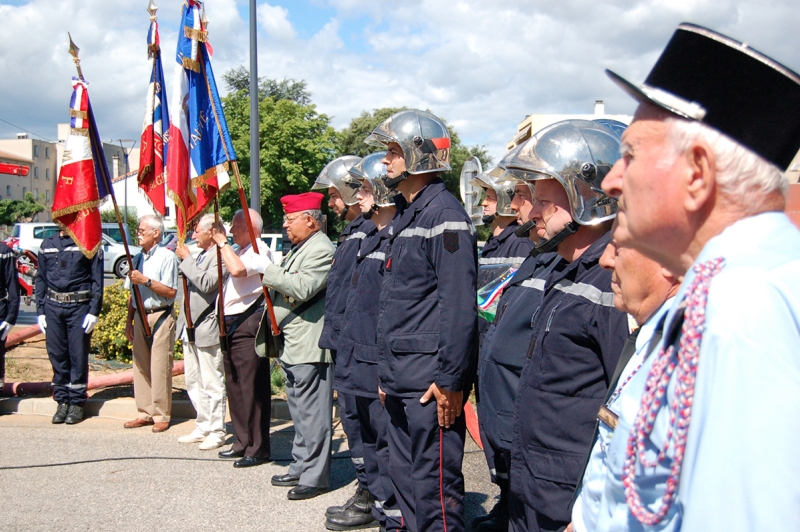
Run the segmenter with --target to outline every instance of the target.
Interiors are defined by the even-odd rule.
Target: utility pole
[[[257,54],[257,25],[256,0],[249,0],[250,10],[250,134],[250,207],[260,213],[261,209],[260,182],[259,126],[259,116],[258,103],[259,105]]]

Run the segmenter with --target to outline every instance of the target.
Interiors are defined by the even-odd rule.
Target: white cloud
[[[766,4],[752,0],[705,0],[701,1],[625,0],[604,3],[587,0],[462,0],[388,1],[347,0],[313,0],[336,14],[308,33],[300,11],[267,3],[259,4],[259,75],[280,79],[286,77],[306,80],[318,110],[331,116],[334,128],[344,127],[363,110],[392,106],[429,108],[455,126],[466,144],[486,144],[497,161],[520,121],[530,113],[590,113],[595,99],[604,99],[608,113],[631,113],[635,103],[606,78],[603,69],[610,68],[634,82],[642,82],[677,25],[684,21],[695,22],[744,41],[795,70],[800,70],[800,34],[795,30],[796,0],[776,0]],[[68,29],[82,49],[83,63],[103,138],[139,138],[149,68],[144,43],[148,20],[144,7],[103,0],[33,0],[23,7],[0,5],[4,29],[0,36],[0,64],[1,118],[51,138],[55,136],[55,123],[66,121],[70,78],[75,70],[66,51]],[[246,2],[230,0],[207,2],[211,41],[215,49],[213,62],[218,81],[227,69],[249,64]],[[179,9],[164,6],[159,11],[166,69],[173,56]],[[0,122],[0,136],[12,136],[17,130]]]

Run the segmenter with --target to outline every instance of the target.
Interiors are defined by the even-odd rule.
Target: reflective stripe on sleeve
[[[409,237],[420,236],[424,238],[432,238],[441,234],[445,231],[468,231],[472,235],[475,231],[474,227],[471,223],[463,222],[457,222],[452,221],[448,222],[444,222],[430,229],[420,227],[410,228],[406,228],[398,234],[398,237],[411,238]]]
[[[561,280],[555,284],[554,289],[559,290],[565,293],[582,297],[593,303],[609,307],[613,307],[614,296],[613,292],[603,292],[599,289],[591,285],[582,283],[573,283],[567,280]]]

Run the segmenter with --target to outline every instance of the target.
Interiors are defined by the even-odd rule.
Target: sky
[[[636,105],[603,74],[606,67],[637,83],[642,83],[679,22],[697,23],[744,42],[794,70],[800,72],[800,36],[796,0],[468,0],[275,0],[257,3],[259,77],[305,79],[318,111],[329,116],[333,127],[340,130],[363,111],[389,106],[429,109],[455,127],[465,145],[484,145],[497,162],[525,116],[540,113],[592,113],[595,100],[603,100],[608,114],[632,114]],[[138,139],[141,133],[150,68],[145,43],[149,23],[148,0],[0,0],[0,138],[10,138],[27,130],[30,137],[56,141],[57,123],[67,122],[74,66],[68,50],[68,30],[77,44],[101,136],[105,140]],[[222,93],[227,92],[221,77],[225,71],[249,63],[249,2],[245,0],[207,0],[205,4],[213,53],[212,64]],[[180,0],[157,0],[167,90],[171,90],[172,68],[181,4]]]

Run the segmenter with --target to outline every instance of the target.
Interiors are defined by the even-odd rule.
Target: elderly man
[[[610,239],[608,232],[616,211],[616,203],[597,189],[619,153],[619,137],[605,126],[585,120],[569,120],[552,125],[536,133],[507,164],[507,170],[520,179],[535,182],[531,216],[540,240],[535,250],[539,253],[556,252],[562,259],[545,278],[536,280],[544,293],[537,307],[530,309],[530,334],[515,399],[511,453],[509,508],[511,531],[555,531],[564,529],[570,521],[570,504],[592,436],[591,428],[629,332],[626,316],[614,308],[610,273],[602,269],[598,261]]]
[[[126,325],[126,336],[133,344],[134,394],[139,415],[136,419],[125,423],[124,428],[136,428],[153,424],[152,432],[163,432],[169,427],[172,398],[172,367],[175,336],[175,321],[173,315],[173,303],[177,293],[178,279],[177,259],[172,252],[159,245],[164,232],[163,220],[155,215],[145,215],[140,218],[138,230],[138,241],[143,251],[133,259],[133,268],[125,282],[125,287],[130,289],[132,284],[138,285],[144,308],[144,313],[137,312],[135,299],[132,295],[129,301]],[[146,335],[141,314],[148,320],[151,336]]]
[[[187,392],[197,413],[194,431],[177,439],[181,443],[200,443],[199,450],[215,449],[224,445],[226,434],[225,426],[226,402],[223,356],[221,349],[216,304],[219,288],[218,259],[212,236],[212,226],[215,218],[213,214],[206,214],[197,222],[192,235],[201,251],[197,257],[192,256],[185,245],[179,245],[174,253],[181,259],[179,270],[186,279],[188,288],[188,313],[185,299],[178,318],[177,333],[182,340]]]
[[[315,192],[284,196],[281,200],[285,213],[283,224],[294,246],[280,266],[270,264],[264,271],[263,284],[271,288],[275,308],[275,316],[281,330],[279,358],[286,380],[287,403],[296,430],[292,450],[293,461],[286,474],[272,476],[272,484],[278,486],[293,486],[287,495],[290,500],[309,499],[327,491],[330,483],[333,371],[330,351],[319,346],[325,315],[325,290],[335,248],[321,229],[322,224],[321,203],[323,195]],[[268,316],[264,315],[256,345],[260,355],[265,355],[267,341],[272,342]]]
[[[610,487],[603,530],[680,530],[727,531],[800,529],[797,438],[800,427],[800,234],[782,212],[787,182],[783,173],[800,147],[800,76],[745,45],[704,28],[684,23],[677,30],[642,87],[636,87],[610,72],[612,79],[640,102],[633,122],[623,136],[623,155],[602,185],[607,192],[620,198],[619,230],[614,236],[621,246],[632,246],[678,275],[685,275],[674,304],[666,316],[661,349],[650,356],[625,388],[625,394],[638,403],[638,413],[628,416],[624,407],[608,451]]]
[[[212,239],[220,249],[222,261],[229,274],[223,288],[223,310],[225,322],[225,335],[222,346],[228,402],[236,440],[230,449],[220,452],[219,457],[227,459],[238,459],[232,464],[236,468],[244,468],[258,465],[270,459],[270,438],[271,392],[268,360],[256,355],[254,342],[264,306],[264,298],[260,275],[272,261],[272,256],[267,244],[257,242],[258,252],[254,249],[244,210],[238,210],[232,219],[231,232],[234,242],[240,248],[235,250],[229,245],[224,229],[221,225],[212,225]],[[263,227],[263,222],[259,213],[252,209],[247,209],[255,235],[260,235]]]
[[[639,406],[638,395],[630,398],[626,385],[640,369],[645,359],[652,355],[660,340],[663,321],[681,282],[657,263],[631,248],[620,245],[616,240],[612,230],[612,239],[600,259],[600,266],[612,272],[612,289],[614,293],[614,304],[617,309],[630,315],[635,321],[638,327],[625,344],[603,405],[600,407],[594,441],[572,511],[573,531],[580,532],[598,530],[608,530],[616,517],[610,512],[614,505],[609,503],[608,494],[621,487],[621,478],[614,476],[608,451],[621,414],[628,420],[634,417]]]

